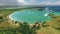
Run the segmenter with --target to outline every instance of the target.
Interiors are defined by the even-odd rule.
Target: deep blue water
[[[52,10],[55,11],[60,12],[60,6],[46,6],[50,9],[48,10]]]

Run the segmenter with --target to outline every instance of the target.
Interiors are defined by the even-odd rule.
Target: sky
[[[60,5],[60,0],[0,0],[0,5]]]

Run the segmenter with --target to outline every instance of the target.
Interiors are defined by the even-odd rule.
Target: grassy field
[[[37,30],[37,34],[60,34],[60,31],[57,30],[51,27],[43,27],[39,30]]]

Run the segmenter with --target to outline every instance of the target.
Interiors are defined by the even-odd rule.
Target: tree
[[[2,15],[1,17],[0,15],[0,19],[3,19]]]
[[[23,34],[33,34],[34,29],[31,28],[28,23],[24,22],[25,23],[20,23],[20,27],[16,30],[19,30],[17,31]]]
[[[48,16],[50,16],[52,18],[56,18],[55,14],[50,13]]]

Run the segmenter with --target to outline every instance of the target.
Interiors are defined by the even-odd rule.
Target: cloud
[[[28,0],[30,1],[24,0],[18,0],[18,3],[22,5],[32,5],[36,4],[36,1],[34,0]],[[26,1],[27,1],[27,2],[26,3]]]
[[[60,0],[54,0],[56,1],[52,0],[48,0],[44,1],[44,0],[43,1],[37,0],[30,0],[30,2],[25,2],[25,0],[23,2],[24,4],[22,5],[60,5]]]
[[[0,0],[0,5],[60,5],[60,0],[27,0],[29,1],[25,0]]]
[[[3,5],[1,6],[8,5],[18,5],[20,4],[16,1],[18,0],[0,0],[0,6]]]
[[[19,2],[17,3],[21,3],[24,4],[25,2],[25,0],[16,0]]]

